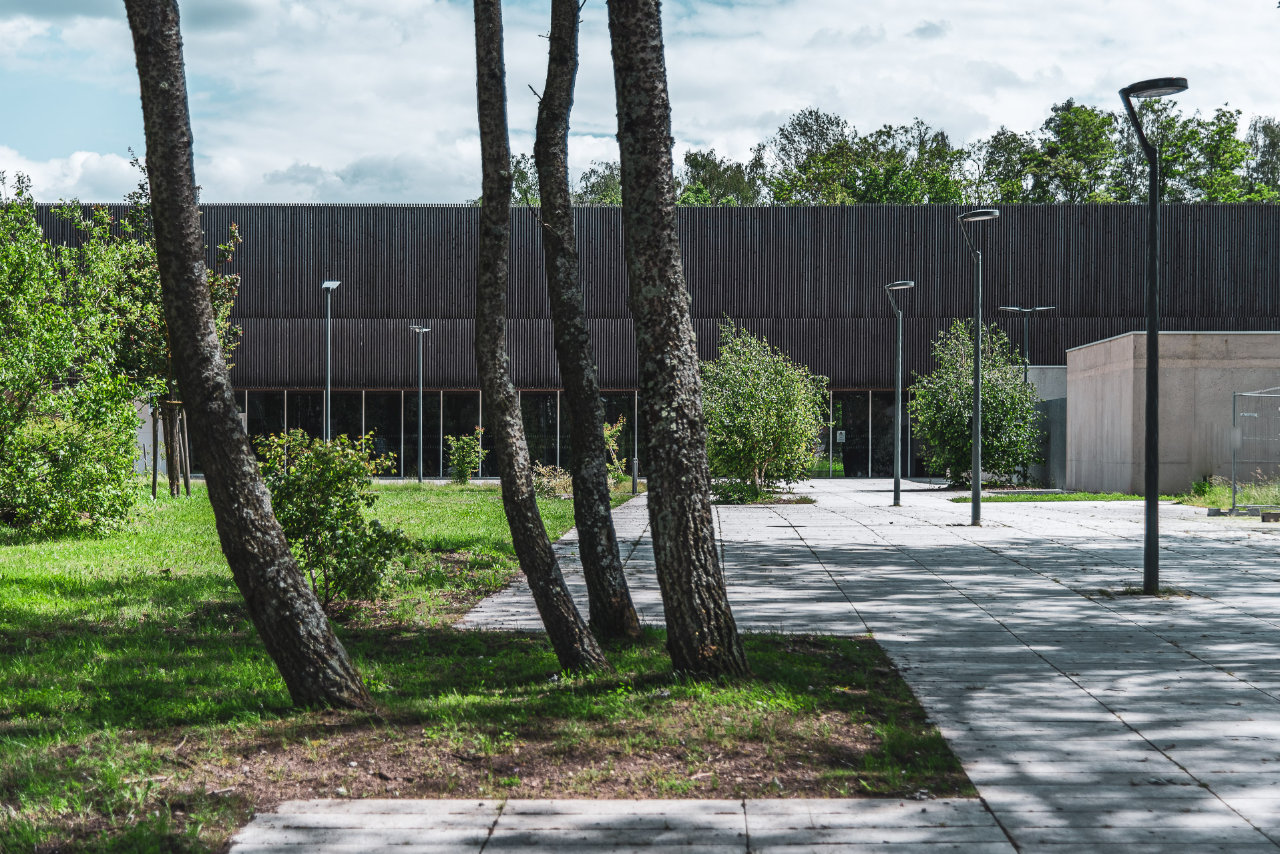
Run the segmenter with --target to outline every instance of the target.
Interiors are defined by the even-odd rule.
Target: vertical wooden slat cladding
[[[244,277],[234,314],[245,333],[234,357],[233,379],[240,388],[323,386],[324,298],[319,283],[331,277],[343,281],[333,296],[334,383],[337,388],[411,388],[417,385],[416,342],[407,327],[420,321],[433,328],[425,343],[428,387],[475,388],[473,329],[477,209],[471,206],[211,204],[202,207],[211,256],[235,221],[245,241],[230,269]],[[680,211],[680,236],[700,355],[714,355],[719,323],[726,317],[742,323],[840,387],[891,387],[894,335],[884,283],[909,277],[918,287],[903,296],[906,318],[906,368],[913,373],[930,369],[930,342],[957,317],[971,317],[973,267],[955,218],[958,206],[867,206],[820,208],[685,208]],[[1032,362],[1061,365],[1065,349],[1144,327],[1145,207],[1121,205],[1003,206],[1000,219],[970,227],[986,262],[985,319],[996,321],[1020,349],[1023,325],[997,310],[1002,304],[1055,305],[1058,311],[1033,318]],[[1169,330],[1267,330],[1280,326],[1280,205],[1175,205],[1164,208],[1163,328]],[[604,387],[625,388],[636,384],[636,357],[629,313],[621,211],[591,206],[575,211],[585,303]],[[540,226],[536,210],[514,208],[510,291],[512,368],[518,386],[549,389],[559,385],[545,290]],[[42,205],[40,219],[51,240],[76,241],[75,231]],[[109,205],[117,219],[125,213],[123,205]]]

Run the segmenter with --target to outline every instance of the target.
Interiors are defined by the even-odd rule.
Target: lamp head
[[[1147,80],[1132,84],[1120,90],[1120,94],[1125,97],[1141,99],[1161,97],[1182,92],[1188,88],[1188,83],[1186,77],[1168,77]]]
[[[956,217],[960,222],[965,223],[995,219],[1000,216],[1000,211],[993,209],[979,209],[960,214]]]
[[[411,325],[410,328],[414,333],[425,333],[431,331],[429,327],[425,327],[417,325]]]
[[[322,287],[323,289],[331,291],[336,288],[340,285],[340,281],[334,280],[330,280],[322,283]]]
[[[888,291],[894,291],[911,289],[915,287],[915,282],[910,280],[901,280],[885,285],[885,289]]]
[[[1032,309],[1034,311],[1045,311],[1052,310],[1056,309],[1056,306],[1037,306]]]
[[[1013,312],[1018,313],[1031,311],[1034,309],[1029,309],[1018,306],[999,306],[999,311]]]

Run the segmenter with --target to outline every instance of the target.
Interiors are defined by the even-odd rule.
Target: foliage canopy
[[[792,483],[806,478],[811,468],[816,437],[824,422],[827,382],[747,330],[726,322],[720,326],[720,351],[716,359],[702,364],[703,408],[709,434],[707,448],[712,475],[748,488],[756,495],[782,483]]]
[[[121,342],[115,325],[105,319],[101,304],[112,289],[110,266],[82,265],[79,252],[51,247],[38,224],[28,181],[19,175],[12,196],[0,174],[0,391],[0,524],[39,536],[74,530],[100,532],[122,520],[134,502],[133,451],[138,419],[132,403],[143,387],[114,370],[113,360]]]
[[[913,433],[921,440],[924,463],[930,471],[946,475],[953,484],[969,483],[972,465],[971,421],[973,394],[973,321],[957,319],[934,343],[935,370],[925,376],[916,375],[908,407],[913,423]],[[984,471],[1002,480],[1010,480],[1015,472],[1038,461],[1037,397],[1034,386],[1024,381],[1022,361],[1003,332],[995,326],[983,328],[982,385],[982,462]]]

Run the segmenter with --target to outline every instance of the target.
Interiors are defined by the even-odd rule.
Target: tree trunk
[[[609,0],[608,6],[618,115],[626,257],[640,371],[639,397],[649,431],[647,444],[648,502],[656,564],[668,628],[668,648],[676,671],[707,676],[746,674],[748,666],[727,598],[712,525],[705,427],[701,409],[699,368],[677,233],[669,105],[658,0]]]
[[[220,351],[204,266],[204,244],[196,203],[191,134],[176,0],[125,0],[140,79],[146,143],[146,164],[154,214],[156,251],[175,370],[184,401],[194,416],[190,434],[206,466],[206,479],[221,545],[250,615],[295,704],[371,708],[371,698],[299,570],[273,512],[235,406],[227,367]]]
[[[610,506],[610,482],[607,466],[607,450],[602,429],[605,419],[591,339],[586,325],[568,173],[568,135],[578,57],[579,0],[553,0],[547,81],[539,106],[534,154],[539,184],[544,255],[557,358],[571,418],[572,473],[575,519],[579,536],[579,550],[588,592],[590,626],[600,638],[637,638],[641,632],[624,574]]]
[[[501,6],[499,0],[474,0],[477,65],[478,112],[482,160],[482,198],[477,265],[475,342],[476,361],[486,405],[485,412],[494,431],[496,463],[502,486],[504,507],[518,557],[561,667],[568,670],[609,669],[609,664],[579,614],[568,591],[538,509],[518,398],[511,380],[506,345],[506,306],[512,182],[506,113]]]
[[[175,406],[171,398],[171,392],[161,405],[166,463],[166,473],[170,497],[175,497],[179,494],[178,487],[179,452],[176,437],[175,420],[174,416]]]
[[[183,485],[186,497],[190,497],[191,492],[190,483],[191,470],[190,453],[190,448],[187,424],[187,416],[184,408],[179,413],[179,417],[182,452],[183,468]]]
[[[152,397],[151,410],[152,444],[152,462],[151,493],[154,501],[157,497],[158,489],[159,428],[160,412]]]

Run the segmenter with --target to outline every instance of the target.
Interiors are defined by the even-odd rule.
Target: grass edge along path
[[[984,492],[981,501],[989,503],[1070,502],[1078,502],[1143,501],[1143,496],[1134,494],[1118,493],[1068,492],[1040,492],[1016,492],[1005,494],[995,493],[991,494]],[[949,500],[954,503],[971,503],[971,495],[957,495]],[[1185,496],[1161,495],[1160,501],[1180,501]]]
[[[143,504],[130,527],[107,537],[0,546],[0,851],[62,850],[120,852],[217,850],[255,812],[294,797],[665,797],[944,796],[973,793],[958,762],[872,639],[747,635],[753,680],[694,683],[671,674],[661,632],[649,631],[641,644],[608,650],[618,673],[589,679],[561,675],[543,635],[459,631],[448,625],[473,602],[506,583],[515,571],[497,489],[488,486],[428,488],[380,487],[379,517],[427,545],[400,568],[379,603],[352,603],[337,619],[338,632],[357,661],[382,710],[380,716],[291,709],[282,684],[253,633],[219,552],[205,496]],[[571,502],[539,501],[556,537],[571,524]]]

